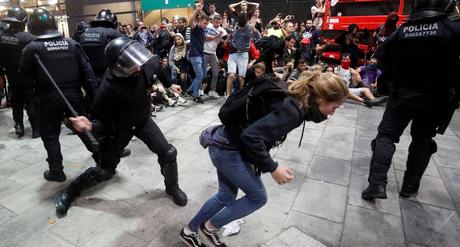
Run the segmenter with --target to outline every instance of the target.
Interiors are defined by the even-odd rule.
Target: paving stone
[[[297,247],[309,246],[310,247],[321,247],[325,246],[325,245],[309,236],[295,227],[291,227],[279,235],[276,239],[272,240],[273,244],[270,241],[263,246],[273,247],[278,246],[284,246],[281,244],[286,244],[286,246]]]
[[[374,138],[376,137],[378,132],[377,128],[373,127],[363,126],[356,128],[357,134],[357,135],[364,136],[368,137],[373,139]]]
[[[373,138],[360,135],[357,135],[354,141],[354,151],[367,154],[372,155],[371,144]]]
[[[299,212],[295,210],[292,210],[285,225],[286,229],[287,228],[294,226],[307,234],[312,237],[319,240],[329,246],[339,246],[342,230],[343,225],[335,222],[312,216]]]
[[[456,169],[460,169],[460,161],[459,163],[460,157],[460,152],[456,149],[438,149],[437,153],[433,155],[433,158],[438,166],[443,166],[452,168]]]
[[[304,133],[304,135],[301,142],[302,144],[306,144],[317,145],[322,136],[323,132],[323,129],[317,129],[305,128]],[[301,137],[302,131],[303,126],[300,126],[289,133],[286,140],[288,141],[295,142],[299,142]]]
[[[442,179],[434,177],[427,176],[423,176],[421,181],[419,190],[417,194],[409,199],[419,202],[450,209],[454,209],[454,205],[450,196],[442,180]],[[401,187],[402,183],[403,176],[403,172],[397,171],[396,174],[399,187]]]
[[[41,204],[34,207],[22,214],[17,216],[10,220],[0,225],[0,243],[2,243],[2,246],[25,246],[24,243],[31,239],[34,239],[41,234],[45,232],[53,226],[53,224],[49,224],[49,220],[53,220],[51,222],[56,219],[54,207],[54,203],[47,201]]]
[[[407,240],[419,244],[430,246],[457,246],[460,241],[460,218],[457,212],[450,210],[427,205],[420,203],[407,200],[401,200],[401,206],[404,222],[405,231]]]
[[[0,199],[5,197],[15,192],[16,189],[20,187],[19,184],[12,180],[2,175],[0,175]]]
[[[342,160],[326,157],[315,155],[311,163],[311,165],[307,174],[308,178],[340,185],[348,186],[349,182],[351,167],[351,162],[349,161]]]
[[[16,214],[9,210],[5,207],[1,205],[0,206],[0,224],[2,224],[15,217],[16,215]]]
[[[5,177],[8,177],[14,173],[15,173],[23,169],[28,167],[28,165],[22,162],[12,159],[11,159],[3,162],[1,162],[0,170],[0,174]]]
[[[460,170],[444,167],[440,167],[437,169],[439,169],[445,185],[452,199],[453,200],[457,210],[458,212],[460,209]]]
[[[280,165],[288,167],[294,172],[294,179],[289,182],[290,183],[284,184],[283,183],[282,188],[288,190],[295,191],[299,191],[305,179],[307,172],[308,168],[309,167],[295,162],[287,160],[277,159],[276,160],[279,164]],[[262,180],[266,186],[267,185],[278,186],[278,185],[275,180],[271,176],[267,174],[268,175],[263,175],[261,176]]]
[[[323,136],[325,138],[326,138],[349,143],[353,142],[356,133],[354,128],[340,126],[336,126],[328,125],[325,129]]]
[[[386,188],[388,199],[384,200],[376,200],[372,202],[361,199],[361,192],[366,189],[368,185],[367,176],[360,175],[356,174],[352,174],[349,188],[348,193],[348,204],[359,207],[361,207],[375,210],[380,212],[387,213],[397,216],[401,216],[399,201],[399,190],[396,181],[389,181]]]
[[[132,247],[130,246],[142,247],[147,245],[147,242],[127,232],[109,226],[106,228],[100,230],[102,230],[97,236],[86,243],[82,247],[109,247],[113,246],[122,247]]]
[[[17,246],[22,246],[26,247],[31,246],[43,246],[64,247],[71,247],[75,246],[69,243],[57,236],[53,234],[48,231],[45,232],[32,239],[29,239],[22,244]]]
[[[330,118],[328,124],[328,125],[335,126],[355,127],[356,126],[357,118],[357,113],[355,114],[341,114],[342,110],[342,108],[337,111],[337,112],[338,113],[331,117]]]
[[[405,246],[403,228],[401,217],[386,214],[367,209],[357,207],[349,205],[347,209],[341,246],[345,247],[350,246],[354,247],[359,246]]]
[[[353,143],[339,141],[331,139],[322,138],[319,143],[316,150],[316,154],[318,155],[325,156],[333,158],[341,159],[351,161],[352,159],[353,147]]]
[[[332,184],[308,179],[305,180],[294,204],[293,209],[311,215],[316,216],[339,223],[343,221],[346,203],[346,196],[347,188],[342,186]]]
[[[182,247],[185,245],[180,241],[179,237],[179,233],[184,226],[184,225],[179,224],[171,222],[169,222],[169,223],[162,226],[161,225],[161,229],[159,232],[155,237],[147,246],[150,247]]]
[[[308,144],[304,144],[299,149],[298,144],[298,142],[294,142],[286,141],[277,149],[279,149],[277,153],[274,158],[284,159],[285,160],[289,160],[293,162],[296,162],[302,165],[308,165],[310,162],[313,156],[316,146]]]
[[[395,169],[405,171],[406,169],[406,165],[408,153],[408,151],[406,148],[405,150],[397,149],[393,157],[393,162]],[[435,164],[434,159],[431,159],[429,164],[424,174],[424,175],[436,177],[440,177],[439,172],[438,172]]]
[[[353,153],[352,166],[352,173],[368,176],[369,175],[370,163],[372,156],[371,154],[367,154],[356,152]],[[393,166],[391,166],[387,174],[388,178],[388,180],[391,180],[396,181],[395,173],[394,172]]]

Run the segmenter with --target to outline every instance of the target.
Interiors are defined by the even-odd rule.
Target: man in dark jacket
[[[386,192],[387,174],[395,150],[395,146],[407,125],[411,122],[411,131],[412,141],[410,145],[400,196],[409,197],[418,192],[421,179],[429,163],[431,157],[437,150],[437,143],[433,140],[442,121],[449,113],[449,108],[457,102],[451,102],[453,91],[459,94],[460,68],[460,22],[448,20],[448,15],[455,1],[447,0],[417,0],[414,6],[414,11],[410,16],[408,22],[404,24],[384,42],[377,52],[377,56],[381,64],[383,75],[390,88],[390,98],[382,120],[379,126],[377,137],[373,140],[371,145],[373,152],[370,167],[369,180],[369,187],[361,193],[364,200],[383,199],[387,198]],[[437,63],[431,63],[429,69],[421,70],[427,63],[427,59]]]
[[[93,83],[95,79],[94,75],[84,51],[78,43],[72,39],[67,38],[63,38],[61,33],[57,29],[54,16],[48,11],[44,9],[38,8],[33,11],[29,17],[28,28],[32,34],[36,35],[36,39],[24,48],[21,67],[21,71],[24,75],[37,80],[35,88],[38,92],[40,103],[40,116],[41,136],[43,143],[48,155],[49,170],[44,173],[45,180],[60,182],[65,181],[66,177],[63,171],[62,161],[63,159],[60,148],[59,137],[63,119],[71,114],[65,103],[51,83],[44,70],[39,65],[38,61],[35,56],[38,55],[48,71],[70,103],[80,115],[84,113],[84,97],[81,88],[84,88],[86,96],[90,102],[93,97],[94,87]],[[89,141],[83,135],[79,135],[89,150],[95,151]]]
[[[24,136],[23,112],[25,108],[29,117],[33,133],[31,137],[36,138],[40,137],[39,127],[38,100],[34,92],[32,84],[32,80],[28,80],[19,72],[20,61],[24,47],[28,44],[33,41],[33,36],[24,31],[27,18],[27,12],[22,7],[14,6],[8,10],[7,17],[1,21],[9,24],[8,30],[0,31],[0,67],[3,67],[8,80],[13,112],[13,118],[15,122],[15,132],[18,137]]]
[[[103,136],[99,149],[100,159],[99,165],[88,169],[82,174],[63,191],[58,194],[56,198],[57,215],[65,215],[73,200],[84,190],[94,186],[99,183],[110,179],[116,172],[117,165],[120,161],[120,152],[129,142],[134,135],[145,143],[151,151],[157,154],[162,173],[165,178],[166,193],[172,196],[175,204],[185,206],[187,202],[187,196],[178,186],[178,171],[176,159],[177,151],[174,146],[168,143],[160,129],[152,120],[150,116],[150,98],[147,93],[157,78],[174,91],[181,93],[180,86],[170,84],[168,77],[162,70],[161,61],[155,57],[139,42],[123,37],[114,40],[108,44],[105,54],[110,66],[105,75],[104,80],[94,102],[91,122],[85,117],[71,118],[72,123],[77,131],[90,130],[98,136]]]

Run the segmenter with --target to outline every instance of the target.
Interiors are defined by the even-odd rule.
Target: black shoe
[[[19,137],[23,137],[24,135],[24,126],[21,124],[15,124],[14,129],[15,127],[15,134]]]
[[[66,216],[67,212],[70,207],[70,206],[74,199],[73,198],[67,191],[68,190],[59,191],[55,198],[56,214],[58,217],[62,217]]]
[[[172,197],[175,204],[179,206],[185,206],[187,203],[188,199],[185,193],[177,186],[170,188],[167,187],[166,189],[166,193]]]
[[[399,194],[401,197],[408,198],[412,196],[413,194],[417,194],[419,189],[419,183],[415,183],[413,184],[409,183],[404,180],[403,179],[403,183]]]
[[[215,245],[213,246],[226,247],[226,244],[221,241],[218,232],[220,231],[218,230],[211,230],[206,228],[205,224],[201,224],[200,228],[208,240],[210,241]]]
[[[201,97],[196,97],[192,100],[197,103],[204,104],[204,102]]]
[[[130,155],[131,153],[130,149],[124,149],[120,154],[120,158],[126,157]]]
[[[366,200],[371,201],[375,199],[386,199],[387,197],[386,191],[386,187],[385,185],[375,184],[370,183],[368,187],[363,191],[362,192],[362,196],[361,194],[362,199]]]
[[[62,182],[66,180],[66,176],[62,170],[49,170],[44,172],[44,178],[49,181],[60,182]]]
[[[384,97],[377,98],[369,102],[373,105],[371,106],[378,106],[382,104],[387,102],[388,100],[388,96],[384,96]]]
[[[32,133],[32,138],[35,139],[40,137],[41,135],[40,136],[40,131],[38,130],[33,130]]]
[[[372,102],[366,99],[363,101],[363,103],[364,105],[369,108],[372,108],[373,105]]]
[[[184,230],[185,228],[185,227],[181,230],[180,234],[180,238],[182,242],[186,245],[190,247],[206,247],[206,245],[202,243],[198,235],[198,233],[185,234]]]

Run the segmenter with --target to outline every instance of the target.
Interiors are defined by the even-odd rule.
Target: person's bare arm
[[[358,86],[363,84],[362,79],[358,71],[353,69],[351,69],[352,83],[353,85]],[[358,69],[359,71],[359,68]]]
[[[251,2],[247,2],[248,5],[252,5],[255,6],[256,9],[258,9],[260,5],[259,3]]]
[[[194,27],[195,29],[196,23],[196,18],[199,12],[203,9],[203,5],[200,3],[198,3],[194,6],[196,6],[196,10],[195,11],[192,15],[189,20],[189,27],[193,29]]]
[[[229,9],[231,12],[235,12],[236,11],[235,7],[241,4],[243,1],[239,1],[241,2],[234,3],[229,5]]]

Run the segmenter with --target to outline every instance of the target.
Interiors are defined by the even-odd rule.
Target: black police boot
[[[120,158],[126,157],[130,155],[131,153],[130,149],[123,149],[121,153],[120,154]]]
[[[171,163],[162,165],[162,173],[165,178],[164,184],[165,183],[166,190],[165,190],[168,195],[172,196],[173,200],[174,203],[179,206],[184,206],[186,205],[188,200],[186,195],[180,188],[178,184],[178,177],[177,162],[173,162],[175,163]]]
[[[24,128],[23,124],[17,123],[16,123],[14,127],[15,129],[15,134],[19,137],[23,137],[25,132],[24,133]]]
[[[363,103],[366,107],[371,108],[372,108],[373,105],[371,101],[367,99],[364,99]]]
[[[387,102],[389,98],[388,96],[382,96],[384,97],[377,98],[371,101],[371,104],[374,106],[378,106],[382,104]]]
[[[419,188],[420,184],[420,178],[417,176],[413,176],[405,174],[404,177],[401,189],[399,195],[402,197],[406,198],[410,197],[414,194],[418,193]]]
[[[362,199],[366,200],[371,201],[375,199],[386,199],[387,197],[386,190],[386,186],[381,184],[376,184],[370,183],[368,187],[364,190],[362,192],[362,196],[361,194]]]
[[[44,172],[44,178],[49,181],[60,182],[62,182],[66,180],[66,176],[64,172],[61,170],[49,170]]]
[[[75,198],[75,197],[71,195],[67,189],[65,189],[57,193],[55,198],[56,214],[58,217],[62,217],[66,216],[67,212]]]

